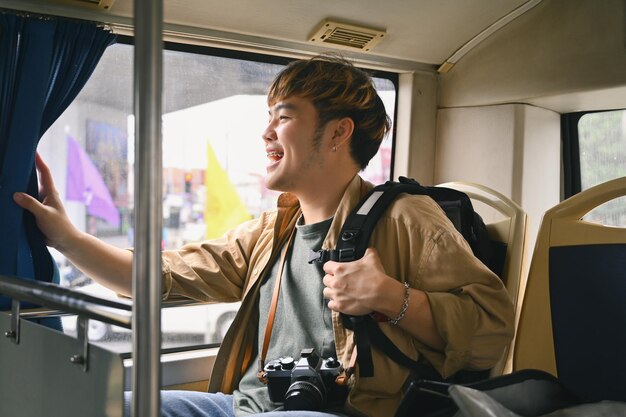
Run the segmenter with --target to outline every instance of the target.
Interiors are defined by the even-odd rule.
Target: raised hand
[[[62,251],[68,246],[71,239],[79,233],[67,215],[60,196],[54,184],[49,167],[45,163],[38,153],[36,156],[36,165],[39,176],[39,191],[41,202],[29,195],[21,192],[15,193],[13,197],[16,204],[35,215],[37,225],[43,234],[47,245]]]

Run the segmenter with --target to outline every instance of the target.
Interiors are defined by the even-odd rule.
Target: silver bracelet
[[[397,325],[399,321],[403,319],[405,315],[408,308],[409,302],[409,288],[410,290],[409,283],[405,282],[403,283],[404,287],[404,298],[401,310],[399,314],[395,318],[391,319],[389,319],[389,322],[394,325]]]

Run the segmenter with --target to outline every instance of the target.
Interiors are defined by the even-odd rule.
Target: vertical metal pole
[[[136,417],[155,417],[160,415],[160,338],[161,263],[162,187],[162,140],[161,135],[162,97],[162,29],[163,7],[162,0],[134,0],[135,45],[134,66],[135,160],[135,228],[134,235],[135,249],[133,269],[133,397],[131,407],[132,415]]]

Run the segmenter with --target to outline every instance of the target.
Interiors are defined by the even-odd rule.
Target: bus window
[[[266,91],[273,78],[288,60],[187,45],[167,44],[164,52],[163,171],[163,249],[175,249],[187,243],[221,236],[225,231],[274,207],[277,194],[264,187],[266,157],[261,135],[267,122]],[[123,37],[121,42],[108,48],[91,78],[79,96],[43,137],[38,150],[50,166],[61,195],[65,197],[66,208],[74,224],[105,241],[120,247],[133,247],[134,123],[132,113],[133,46]],[[236,313],[239,303],[228,304],[164,308],[162,315],[163,345],[168,348],[219,343]],[[51,251],[59,264],[63,284],[99,296],[116,297],[113,293],[94,283],[69,264],[57,251]],[[93,321],[90,325],[90,339],[107,343],[110,348],[129,352],[130,331]],[[361,175],[377,184],[391,178],[392,138],[386,138],[379,152]],[[374,80],[391,118],[395,114],[396,84],[394,74],[382,74]],[[63,318],[66,332],[75,332],[75,317]]]
[[[626,176],[626,110],[616,110],[614,111],[598,112],[583,114],[578,123],[578,136],[580,160],[580,171],[581,189],[586,189],[598,184],[620,177]],[[613,226],[626,227],[626,198],[622,197],[608,202],[597,208],[585,216],[585,220]]]

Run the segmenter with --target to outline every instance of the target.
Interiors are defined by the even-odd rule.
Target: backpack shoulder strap
[[[337,245],[335,249],[313,252],[309,259],[309,263],[318,262],[323,263],[329,260],[341,262],[347,262],[359,259],[363,256],[368,246],[371,235],[379,219],[398,195],[402,193],[415,194],[428,194],[428,190],[416,181],[401,176],[399,182],[389,181],[373,188],[360,202],[347,217],[342,227]]]
[[[416,194],[428,194],[427,190],[414,180],[401,177],[399,182],[389,181],[384,184],[377,186],[368,193],[348,216],[342,227],[337,245],[335,249],[312,252],[308,263],[318,262],[323,263],[329,260],[341,262],[348,262],[362,258],[368,246],[370,237],[378,220],[396,197],[401,193]],[[373,364],[371,354],[371,342],[376,343],[388,355],[403,365],[413,369],[417,364],[396,348],[393,344],[380,330],[378,326],[370,316],[352,316],[341,313],[341,318],[345,327],[354,331],[358,354],[358,360],[361,377],[373,376]]]

